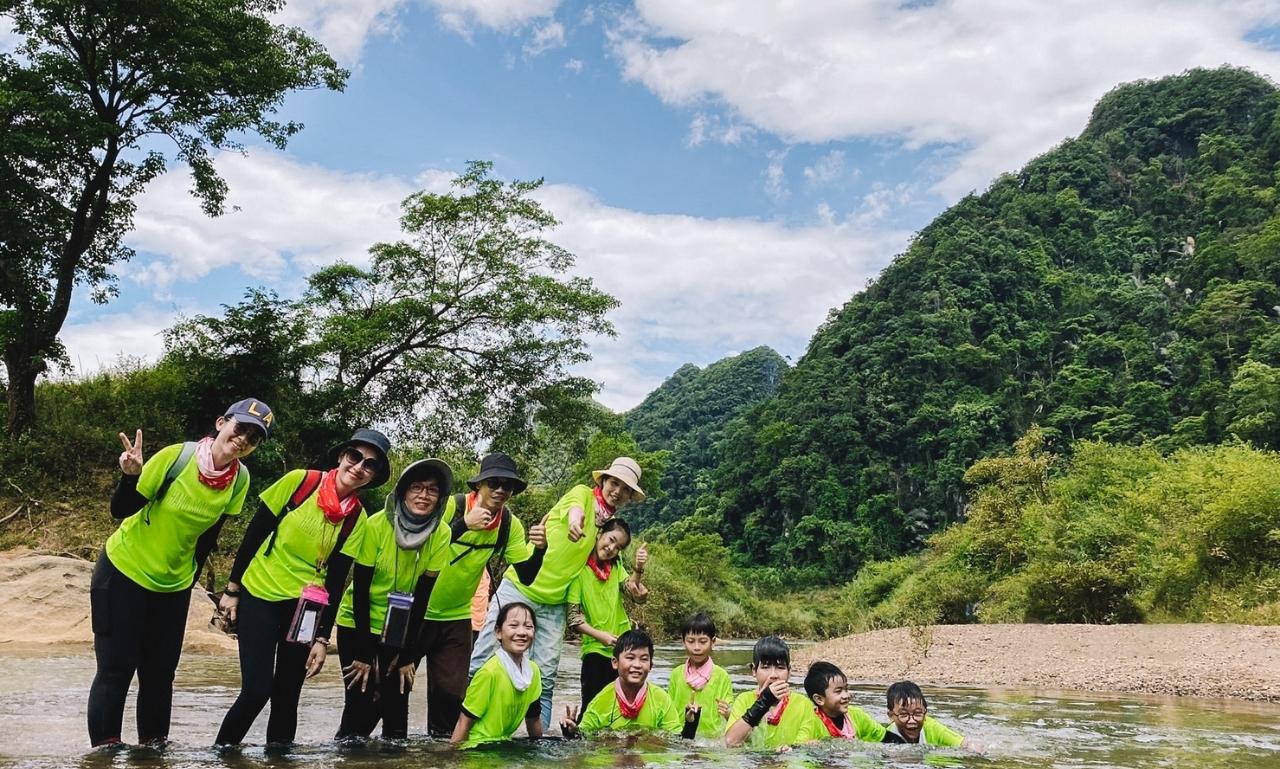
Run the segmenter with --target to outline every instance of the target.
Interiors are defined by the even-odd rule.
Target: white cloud
[[[566,41],[564,25],[559,22],[553,20],[536,27],[523,47],[523,54],[529,58],[535,57],[547,51],[565,47]]]
[[[0,16],[0,53],[13,53],[23,41],[23,37],[18,34],[14,29],[12,23],[8,17]]]
[[[772,151],[768,153],[768,164],[764,173],[765,179],[765,190],[768,195],[776,200],[785,199],[790,193],[785,174],[785,160],[789,151],[785,150]]]
[[[575,58],[571,58],[564,63],[564,68],[576,74],[582,72],[584,67],[584,63],[582,60]]]
[[[195,200],[188,193],[189,177],[178,169],[153,182],[139,200],[134,231],[127,240],[136,249],[168,256],[135,271],[123,270],[127,278],[161,289],[178,282],[197,279],[220,267],[236,266],[255,279],[270,281],[301,270],[341,260],[357,263],[367,260],[367,249],[374,241],[394,238],[398,233],[399,200],[423,186],[447,186],[447,178],[437,173],[419,176],[419,187],[394,177],[344,173],[298,162],[280,154],[262,150],[252,150],[246,155],[221,153],[215,163],[230,187],[227,214],[212,219],[201,214]]]
[[[936,188],[949,199],[986,184],[998,172],[1013,169],[1083,127],[1096,100],[1118,83],[1228,62],[1280,77],[1280,53],[1244,40],[1250,29],[1280,22],[1280,5],[1272,0],[1068,0],[1037,4],[1020,0],[951,0],[911,5],[889,0],[810,0],[801,4],[760,0],[636,0],[635,14],[623,18],[610,33],[611,44],[627,78],[643,83],[668,104],[705,108],[718,105],[734,120],[745,121],[789,141],[814,143],[864,137],[895,137],[911,148],[933,143],[957,143],[967,147]]]
[[[754,135],[756,129],[744,123],[727,120],[717,114],[698,113],[691,121],[686,141],[687,146],[694,147],[710,140],[727,145],[737,145]]]
[[[838,220],[830,213],[816,224],[800,227],[758,220],[643,213],[610,206],[579,187],[552,184],[539,191],[539,198],[562,222],[551,238],[578,256],[576,270],[622,301],[613,318],[619,337],[592,341],[593,361],[580,371],[603,385],[601,400],[617,410],[633,406],[683,362],[708,363],[730,352],[766,343],[787,354],[798,354],[830,308],[843,303],[907,244],[908,232]],[[129,243],[154,255],[145,274],[123,269],[125,291],[140,290],[133,280],[140,279],[153,290],[189,295],[212,269],[240,269],[248,282],[258,282],[295,295],[303,274],[324,263],[362,260],[370,243],[397,237],[398,201],[415,189],[448,190],[453,172],[426,170],[411,182],[400,178],[345,173],[299,163],[280,154],[256,150],[247,157],[224,155],[215,159],[242,210],[217,219],[205,218],[185,191],[186,180],[177,172],[161,178],[143,195],[136,218],[139,227]],[[159,353],[159,331],[173,323],[173,314],[88,315],[68,324],[64,338],[84,364],[108,365],[120,351],[133,355]],[[173,312],[210,312],[208,307],[179,306]]]
[[[472,28],[480,26],[500,31],[512,32],[539,18],[550,17],[559,5],[561,0],[427,0],[436,8],[443,23],[463,35],[468,35]]]
[[[178,321],[178,313],[143,308],[120,313],[94,314],[91,318],[75,317],[63,326],[59,336],[67,350],[72,369],[72,375],[88,375],[113,366],[123,358],[155,360],[164,352],[162,332]]]
[[[396,17],[406,0],[289,0],[276,17],[277,22],[303,28],[317,38],[340,63],[350,66],[358,62],[367,39],[374,35],[392,33],[396,27]]]
[[[845,175],[845,152],[840,150],[834,150],[822,156],[815,164],[804,168],[803,175],[809,183],[816,186],[830,184],[839,180]]]

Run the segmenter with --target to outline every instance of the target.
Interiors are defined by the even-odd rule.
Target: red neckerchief
[[[602,492],[602,488],[598,486],[592,488],[597,505],[607,513],[610,517],[614,515],[616,511],[616,509],[605,501]]]
[[[211,449],[213,442],[211,437],[206,436],[197,444],[196,455],[198,474],[198,478],[202,484],[212,489],[220,491],[226,489],[235,479],[240,466],[239,459],[234,459],[227,467],[220,471],[215,469]]]
[[[815,707],[815,712],[832,737],[837,738],[853,739],[855,735],[852,724],[852,719],[847,715],[845,716],[841,727],[837,727],[832,719],[819,707]]]
[[[466,510],[470,510],[474,508],[479,493],[473,491],[468,494],[466,500]],[[501,509],[498,515],[494,516],[490,524],[486,526],[484,530],[493,530],[499,526],[503,517],[503,512]]]
[[[648,683],[646,681],[637,694],[634,700],[628,701],[622,688],[621,679],[615,679],[615,689],[616,699],[621,713],[625,718],[632,719],[637,718],[645,702],[647,695]]]
[[[687,684],[696,692],[702,691],[708,683],[713,672],[713,662],[709,656],[701,666],[695,667],[689,660],[684,667],[684,677]]]
[[[587,564],[599,581],[607,581],[613,568],[614,562],[610,561],[601,564],[597,559],[594,550],[589,556]]]
[[[789,703],[790,694],[788,692],[775,707],[773,711],[767,716],[766,720],[769,725],[774,726],[778,725]]]
[[[362,509],[359,498],[354,491],[344,499],[340,499],[337,492],[336,481],[337,469],[326,471],[320,482],[317,494],[317,504],[323,512],[327,521],[332,524],[340,523],[352,514]]]

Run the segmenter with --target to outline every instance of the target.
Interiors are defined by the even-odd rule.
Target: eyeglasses
[[[490,488],[494,490],[502,490],[510,492],[514,492],[517,488],[518,484],[514,479],[506,478],[489,478],[483,482]]]
[[[382,463],[381,459],[375,456],[366,456],[358,450],[353,448],[348,448],[343,451],[341,456],[343,460],[361,470],[372,473],[378,472],[382,468]]]
[[[893,711],[894,717],[903,721],[921,721],[925,718],[926,712],[922,711],[902,712],[904,711]]]
[[[407,486],[406,493],[407,496],[416,496],[420,495],[432,497],[438,497],[440,494],[440,488],[436,483],[417,482]]]
[[[250,445],[256,447],[261,443],[265,436],[259,427],[250,423],[241,423],[234,417],[230,417],[234,425],[233,436],[242,438]]]

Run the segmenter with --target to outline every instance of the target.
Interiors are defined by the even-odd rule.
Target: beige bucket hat
[[[646,495],[639,485],[641,470],[637,462],[629,457],[617,457],[607,469],[593,471],[592,475],[597,484],[601,482],[602,476],[610,476],[622,482],[634,492],[636,501],[643,500]]]

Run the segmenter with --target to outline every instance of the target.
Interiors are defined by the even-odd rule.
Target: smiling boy
[[[776,636],[765,636],[754,645],[751,670],[757,681],[757,689],[741,693],[734,702],[728,719],[729,723],[725,736],[725,745],[734,747],[747,743],[752,747],[774,749],[803,741],[807,723],[814,718],[812,711],[801,702],[793,702],[790,693],[790,658],[788,645]]]
[[[911,681],[901,681],[891,685],[887,691],[888,715],[891,721],[886,742],[918,743],[944,747],[964,747],[966,742],[963,736],[927,716],[927,702],[920,688]]]
[[[861,708],[849,706],[851,698],[845,675],[835,664],[824,661],[817,661],[810,666],[804,681],[806,693],[813,704],[814,719],[810,720],[802,734],[802,741],[834,739],[857,739],[870,742],[883,742],[887,730]]]
[[[647,678],[652,668],[653,644],[649,634],[632,628],[619,636],[613,647],[613,664],[619,675],[613,684],[600,691],[579,715],[574,707],[566,705],[566,716],[561,722],[562,734],[567,737],[589,736],[602,731],[648,731],[680,734],[687,727],[665,691],[658,687],[649,687]],[[696,726],[695,720],[687,729],[690,737]]]

